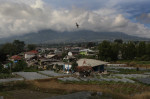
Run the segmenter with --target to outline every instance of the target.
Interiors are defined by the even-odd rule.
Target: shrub
[[[24,70],[27,66],[27,63],[23,60],[22,60],[17,63],[15,65],[13,69],[14,72],[15,70],[15,72]]]

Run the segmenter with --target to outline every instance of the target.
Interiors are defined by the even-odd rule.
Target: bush
[[[17,63],[15,65],[13,69],[13,71],[17,72],[20,71],[24,70],[27,66],[27,63],[23,60],[22,60]]]
[[[0,79],[12,78],[16,76],[9,74],[0,74]]]
[[[79,63],[73,62],[72,65],[72,69],[71,67],[72,70],[76,71],[78,64]]]
[[[144,55],[141,57],[136,57],[135,60],[140,61],[149,61],[150,59],[150,57],[148,55]]]
[[[149,61],[150,59],[150,57],[147,55],[145,55],[141,57],[141,60],[144,61]]]
[[[38,70],[38,68],[34,67],[26,67],[24,70],[24,72],[37,72]]]
[[[1,72],[1,73],[8,74],[11,72],[7,69],[5,68],[3,68]]]

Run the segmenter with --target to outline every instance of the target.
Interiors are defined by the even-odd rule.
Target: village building
[[[11,57],[10,60],[14,62],[16,62],[22,59],[23,58],[17,55],[15,55]]]
[[[25,59],[27,59],[27,60],[32,58],[35,57],[38,53],[38,51],[34,50],[30,51],[25,53]]]
[[[104,68],[105,70],[104,66],[109,62],[99,61],[101,60],[89,59],[79,59],[77,62],[78,65],[77,70],[78,71],[80,76],[85,77],[90,76],[91,72],[96,72],[100,73],[104,72]]]
[[[80,54],[83,55],[88,56],[92,55],[90,56],[95,55],[95,51],[88,49],[82,49],[84,50],[80,50]]]
[[[95,72],[104,72],[104,67],[107,63],[108,65],[108,62],[100,61],[101,60],[89,59],[80,59],[77,61],[79,69],[81,67],[87,67],[88,66],[93,68],[91,69]]]
[[[72,52],[68,52],[68,56],[67,54],[63,59],[64,61],[71,62],[76,60],[76,57],[74,57]]]
[[[70,72],[72,67],[72,63],[65,63],[63,66],[63,68],[64,72],[68,74]]]

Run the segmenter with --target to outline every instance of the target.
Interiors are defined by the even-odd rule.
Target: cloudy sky
[[[103,32],[123,32],[127,34],[142,37],[146,37],[150,38],[150,0],[0,0],[0,38],[8,37],[10,36],[21,35],[33,32],[38,32],[39,30],[50,29],[58,31],[77,31],[75,24],[77,21],[80,26],[80,30],[87,30]]]

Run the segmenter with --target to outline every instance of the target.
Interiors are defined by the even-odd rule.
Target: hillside
[[[27,43],[33,43],[37,44],[42,43],[62,43],[66,42],[64,43],[71,42],[84,42],[95,41],[112,40],[116,39],[131,40],[150,40],[146,38],[136,37],[137,36],[132,36],[119,32],[97,32],[82,30],[82,31],[66,32],[60,32],[49,30],[43,30],[36,33],[30,33],[23,35],[19,36],[15,36],[7,38],[4,38],[0,39],[0,43],[12,42],[12,41],[16,39],[24,41]]]

